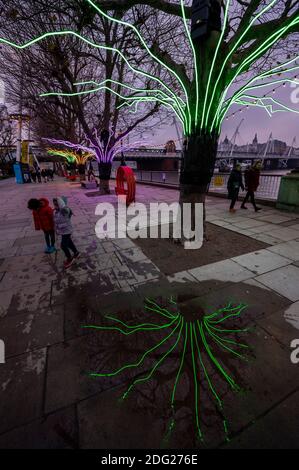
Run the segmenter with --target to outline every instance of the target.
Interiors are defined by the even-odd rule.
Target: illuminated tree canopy
[[[88,154],[87,158],[92,157],[100,164],[105,163],[111,163],[116,156],[137,147],[142,142],[140,141],[124,142],[120,136],[116,136],[114,131],[111,129],[103,134],[99,135],[96,129],[94,131],[92,139],[86,138],[89,142],[89,146],[85,145],[57,139],[46,138],[42,139],[46,142],[56,145],[60,145],[71,149],[76,152],[82,152]],[[72,152],[61,150],[61,152],[64,152],[69,155],[72,155]]]
[[[19,49],[29,48],[51,37],[61,38],[71,36],[84,43],[96,51],[112,52],[119,56],[127,71],[136,78],[135,85],[112,78],[97,81],[92,77],[73,84],[74,88],[69,94],[51,90],[41,96],[46,97],[62,96],[68,98],[104,92],[108,92],[119,97],[119,108],[135,114],[143,103],[154,103],[171,110],[181,124],[186,141],[181,177],[182,192],[204,194],[213,172],[222,122],[234,106],[262,108],[270,115],[280,112],[299,112],[271,95],[274,86],[282,82],[294,83],[298,72],[298,39],[299,23],[298,2],[294,0],[252,0],[248,2],[236,0],[228,0],[222,3],[222,31],[212,31],[198,42],[192,40],[190,31],[191,1],[180,0],[176,3],[163,0],[153,0],[103,1],[85,0],[91,11],[109,23],[115,24],[133,36],[137,48],[145,57],[145,66],[135,64],[133,55],[126,55],[122,48],[100,42],[82,30],[71,30],[62,26],[56,31],[47,32],[22,44],[3,38],[0,42]],[[138,5],[150,6],[161,15],[161,20],[174,17],[181,18],[180,43],[185,52],[186,61],[179,54],[180,44],[176,44],[178,57],[169,54],[169,40],[164,47],[161,38],[147,40],[127,14]],[[120,14],[111,14],[112,9]]]
[[[85,165],[86,163],[89,159],[94,157],[93,153],[88,153],[84,154],[69,150],[64,150],[52,148],[48,148],[47,152],[49,156],[56,156],[61,157],[67,160],[68,163],[75,163],[78,165]]]

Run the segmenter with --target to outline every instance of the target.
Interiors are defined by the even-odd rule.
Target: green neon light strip
[[[229,99],[225,101],[223,110],[225,110],[225,114],[226,113],[231,105],[237,102],[238,102],[238,100],[244,96],[246,96],[242,93],[249,90],[253,90],[276,85],[279,83],[297,83],[296,80],[288,79],[289,78],[281,79],[273,80],[273,81],[250,86],[254,81],[259,80],[264,78],[264,74],[259,76],[252,79],[230,98]],[[253,97],[257,100],[260,98],[266,98],[264,97],[259,97],[255,96]]]
[[[238,386],[235,382],[227,373],[216,358],[215,357],[211,349],[206,340],[206,338],[203,329],[200,324],[198,320],[197,322],[198,328],[204,345],[209,356],[212,361],[215,365],[216,367],[224,377],[225,379],[229,384],[233,390],[238,391],[239,391],[239,387]]]
[[[171,404],[172,408],[174,406],[175,396],[177,388],[181,374],[183,368],[185,357],[187,344],[188,338],[188,326],[186,322],[185,327],[185,338],[183,351],[180,364],[179,366],[178,373],[177,373],[173,389],[171,399]]]
[[[189,26],[187,22],[185,8],[184,0],[181,0],[181,7],[182,15],[186,33],[191,47],[193,56],[194,64],[195,79],[196,93],[195,115],[195,126],[197,126],[199,113],[199,88],[200,84],[199,80],[198,63],[197,55],[195,49],[191,36]]]
[[[269,87],[274,86],[280,83],[293,83],[297,84],[299,83],[295,80],[287,78],[283,78],[285,79],[279,79],[271,81],[270,82],[257,84],[257,85],[241,87],[243,88],[236,94],[237,98],[240,96],[242,96],[243,92],[246,92],[250,90],[257,90],[265,87]],[[259,97],[262,98],[266,98],[264,97]]]
[[[246,101],[237,100],[236,103],[237,104],[238,104],[249,107],[257,107],[261,108],[266,111],[270,118],[271,117],[274,115],[273,105],[269,104],[263,104],[261,99],[257,98],[253,103]],[[286,112],[286,110],[282,110],[284,109],[275,111],[276,112]]]
[[[240,307],[236,313],[230,313],[229,315],[225,315],[225,316],[218,320],[208,320],[213,324],[217,324],[221,323],[227,319],[238,316],[240,316],[243,311],[243,310],[247,308],[247,305],[242,305],[244,306]]]
[[[261,57],[263,53],[269,49],[278,40],[293,26],[299,23],[299,16],[290,23],[290,24],[282,28],[270,36],[262,45],[258,47],[256,51],[248,56],[239,67],[227,87],[218,106],[218,108],[213,121],[212,128],[215,122],[218,117],[219,113],[228,90],[236,78],[239,76],[243,69],[246,69],[247,65],[257,60]]]
[[[86,325],[82,327],[86,329],[92,329],[106,331],[117,331],[123,334],[124,335],[128,336],[135,333],[137,331],[145,331],[154,330],[158,328],[137,328],[131,331],[127,332],[118,327],[112,327],[106,326],[108,327],[93,325]]]
[[[224,19],[224,23],[220,37],[217,44],[210,70],[206,89],[203,108],[202,114],[201,127],[202,129],[204,125],[205,111],[206,109],[209,92],[212,76],[214,69],[219,50],[225,33],[228,20],[228,16],[230,4],[230,0],[227,0],[225,11]],[[209,108],[207,113],[205,122],[205,126],[207,126],[208,122],[208,120]],[[214,96],[215,95],[213,95],[212,100]]]
[[[151,378],[155,371],[159,366],[176,347],[181,337],[182,330],[184,325],[184,320],[181,318],[176,328],[181,325],[180,331],[177,339],[175,343],[162,357],[155,365],[151,370],[147,376],[140,378],[136,379],[128,388],[126,392],[124,393],[122,398],[125,399],[133,388],[134,388],[134,386],[147,380]]]
[[[90,158],[93,156],[92,154],[83,156],[85,155],[80,156],[75,154],[75,153],[65,150],[61,150],[57,149],[58,150],[48,149],[47,152],[49,155],[54,156],[59,156],[65,158],[70,162],[74,162],[76,161],[78,163],[82,162],[84,163]]]
[[[215,398],[220,408],[224,407],[223,406],[222,400],[221,400],[216,391],[208,374],[201,355],[199,346],[196,331],[196,327],[194,323],[193,325],[193,332],[195,339],[197,350],[198,355],[200,362],[202,368],[207,381],[211,391]]]
[[[273,68],[261,75],[262,78],[268,78],[277,75],[279,75],[294,72],[296,71],[297,72],[299,68],[298,64],[297,66],[287,68],[283,69],[278,69],[278,67]],[[293,59],[285,63],[281,64],[281,66],[284,66],[291,62],[296,61],[299,59],[299,56],[297,56]]]
[[[212,123],[212,129],[215,124],[215,122],[218,118],[219,113],[228,91],[230,87],[243,69],[245,69],[249,59],[251,62],[256,60],[276,42],[281,34],[282,31],[282,35],[287,27],[284,27],[269,38],[265,40],[263,44],[257,48],[257,50],[252,54],[240,65],[235,74],[226,88],[225,92],[224,92],[219,104],[218,108]],[[268,44],[269,40],[271,42],[272,39],[272,44]],[[268,5],[266,9],[270,7],[272,5]]]
[[[270,107],[271,109],[272,114],[279,112],[287,111],[290,112],[297,114],[299,113],[299,110],[298,110],[291,108],[278,100],[270,96],[262,97],[258,97],[258,98],[248,95],[242,95],[241,99],[243,97],[251,99],[255,99],[261,102],[266,107]],[[263,102],[265,101],[268,100],[279,106],[280,106],[284,109],[280,109],[274,110],[273,105],[267,104],[269,105],[265,105]],[[248,104],[248,101],[244,103]]]
[[[48,150],[47,153],[51,156],[59,156],[64,158],[70,163],[75,161],[75,157],[73,157],[62,151],[60,151]]]
[[[68,93],[62,92],[49,92],[40,94],[40,97],[47,97],[56,96],[71,97],[83,95],[98,92],[103,90],[107,90],[120,98],[125,101],[130,101],[151,102],[160,102],[163,106],[172,108],[174,112],[184,126],[184,122],[178,112],[171,103],[169,103],[164,100],[160,99],[156,96],[157,97],[145,97],[147,96],[139,97],[128,97],[120,94],[111,88],[112,87],[103,86],[94,89]]]
[[[175,105],[176,107],[176,100],[175,100],[163,91],[159,89],[149,89],[137,88],[112,79],[107,79],[101,82],[96,82],[92,80],[74,83],[74,86],[83,86],[90,85],[101,86],[106,84],[107,83],[111,83],[129,90],[135,92],[154,93],[161,94],[165,100],[171,100]],[[178,98],[180,101],[183,108],[185,107],[185,103],[179,96]],[[182,112],[182,107],[181,110]]]
[[[207,331],[212,339],[218,344],[220,345],[220,347],[230,352],[240,358],[244,360],[247,360],[244,355],[242,355],[224,344],[224,340],[223,340],[217,335],[212,332],[207,324],[205,325],[207,330]]]
[[[210,330],[214,329],[213,328],[211,325],[205,324],[205,326],[211,335],[212,334],[216,336],[221,342],[231,344],[238,347],[239,348],[243,348],[249,350],[249,348],[247,345],[225,337],[221,337],[217,334]]]
[[[193,336],[192,324],[190,322],[190,327],[191,347],[192,360],[193,368],[194,381],[195,389],[195,413],[196,425],[198,433],[200,439],[202,439],[202,433],[200,428],[199,417],[199,410],[198,401],[199,399],[198,394],[199,396],[198,390],[199,386],[198,385],[197,374],[195,357],[194,353]]]
[[[238,40],[229,52],[224,61],[221,69],[215,84],[211,98],[209,107],[207,113],[206,119],[206,123],[208,123],[208,121],[211,109],[212,103],[213,103],[216,92],[218,86],[226,65],[229,59],[237,48],[241,42],[242,40],[255,22],[257,20],[265,13],[275,4],[277,0],[272,0],[269,4],[260,11],[251,21]],[[213,123],[211,128],[212,129],[213,127]]]
[[[91,5],[104,17],[109,20],[113,22],[129,28],[133,30],[139,39],[141,43],[150,56],[158,63],[170,72],[177,79],[181,86],[184,92],[186,100],[187,112],[188,118],[187,123],[188,121],[188,128],[191,132],[191,115],[190,111],[189,98],[187,90],[183,82],[177,73],[166,64],[162,61],[150,50],[142,36],[138,30],[135,26],[129,23],[112,17],[106,13],[98,6],[91,0],[86,1]]]
[[[95,377],[111,377],[117,375],[123,371],[129,368],[136,368],[140,366],[148,355],[157,349],[169,339],[170,339],[178,328],[182,321],[182,317],[176,326],[167,337],[162,340],[156,345],[145,352],[138,361],[138,362],[132,364],[128,364],[113,372],[109,373],[91,373],[90,376]]]
[[[249,86],[253,83],[257,81],[277,74],[280,67],[274,67],[268,71],[261,74],[253,78],[239,90],[229,99],[227,101],[227,105],[225,102],[225,115],[228,110],[230,106],[236,102],[241,97],[244,91],[258,89],[264,87],[276,85],[278,83],[282,83],[287,82],[294,83],[294,81],[288,78],[282,79],[278,79],[270,82],[257,84],[259,85]],[[284,73],[288,73],[293,71],[298,70],[299,66],[293,67],[284,70]],[[293,62],[293,61],[299,59],[299,55],[296,58],[289,61],[284,64],[280,64],[283,66]],[[257,99],[259,97],[254,97]]]
[[[205,321],[205,318],[204,321],[206,323],[208,323],[209,327],[213,329],[212,330],[218,331],[218,333],[246,333],[250,330],[249,328],[245,328],[240,330],[236,329],[237,330],[229,330],[222,328],[217,328],[217,327],[212,325],[208,322]]]
[[[230,305],[232,304],[230,301],[229,305],[223,308],[222,308],[211,314],[205,315],[205,317],[204,318],[209,320],[215,317],[217,317],[222,313],[226,312],[230,312],[239,311],[239,310],[243,305],[244,304],[237,305],[239,306],[233,307]]]
[[[171,322],[164,325],[159,325],[151,323],[147,323],[136,325],[128,325],[119,319],[112,317],[107,315],[105,318],[109,319],[118,323],[119,323],[128,329],[144,328],[149,327],[154,327],[149,329],[162,329],[170,327],[178,318],[179,317],[179,313]]]
[[[157,313],[159,313],[164,316],[168,318],[176,318],[176,316],[174,315],[165,308],[160,307],[158,304],[148,298],[145,298],[146,302],[154,306],[156,310],[153,310]],[[149,309],[149,306],[147,305],[145,305],[145,308]]]
[[[25,49],[47,38],[51,37],[71,35],[81,40],[92,47],[109,51],[117,53],[124,61],[131,70],[136,73],[151,79],[157,82],[163,87],[173,96],[177,103],[179,108],[180,104],[175,93],[160,79],[140,69],[134,68],[126,58],[123,53],[116,48],[111,47],[97,44],[91,41],[79,34],[75,32],[70,30],[65,31],[61,31],[53,32],[46,33],[21,45],[19,45],[3,38],[0,38],[0,43],[5,44],[20,50]]]
[[[247,101],[241,101],[238,99],[235,104],[237,104],[248,107],[253,107],[260,108],[264,110],[268,113],[269,117],[272,117],[271,111],[272,105],[264,105],[258,102],[261,100],[257,97],[255,98],[255,102],[252,103]],[[225,118],[225,116],[227,112],[227,110],[223,110],[219,117],[220,121],[221,124]]]

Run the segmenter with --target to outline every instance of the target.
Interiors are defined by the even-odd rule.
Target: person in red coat
[[[45,237],[46,245],[45,253],[50,254],[56,251],[55,244],[55,239],[54,220],[53,209],[50,207],[49,202],[45,197],[40,199],[30,199],[28,202],[28,209],[32,210],[35,227],[36,230],[43,230]]]
[[[252,204],[256,212],[262,209],[258,207],[257,206],[255,200],[255,193],[257,190],[259,186],[260,180],[260,173],[262,166],[261,161],[257,161],[252,167],[245,171],[245,185],[247,192],[246,196],[245,197],[241,206],[242,209],[246,209],[248,208],[244,205],[248,202],[249,198],[250,198]]]

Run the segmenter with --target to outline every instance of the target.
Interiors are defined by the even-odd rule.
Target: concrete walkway
[[[0,339],[4,340],[6,348],[6,363],[0,365],[0,447],[83,448],[154,448],[160,446],[167,428],[165,416],[169,413],[169,402],[164,395],[164,380],[155,397],[141,388],[121,410],[115,406],[127,377],[108,380],[89,378],[88,373],[113,362],[116,355],[127,362],[132,359],[132,351],[142,351],[147,341],[124,343],[117,341],[118,349],[112,349],[111,340],[97,332],[84,330],[83,325],[98,324],[104,314],[124,311],[138,317],[145,297],[189,292],[188,302],[215,310],[231,299],[248,303],[248,322],[255,330],[248,340],[253,348],[256,359],[248,365],[233,363],[233,368],[249,392],[237,396],[225,390],[226,412],[230,419],[230,444],[225,443],[224,435],[210,417],[206,420],[207,434],[206,447],[228,446],[238,448],[255,447],[266,448],[299,448],[299,364],[292,364],[290,342],[299,336],[299,215],[284,213],[268,207],[257,213],[250,208],[230,215],[227,201],[209,197],[207,205],[207,221],[268,244],[268,248],[240,256],[215,263],[165,277],[148,257],[129,239],[101,241],[96,238],[94,230],[98,218],[95,214],[95,207],[104,197],[87,197],[78,185],[58,179],[53,183],[17,186],[12,180],[0,181],[1,206],[0,211]],[[29,197],[52,197],[66,195],[74,213],[75,241],[82,255],[67,273],[62,270],[63,257],[60,250],[54,255],[44,255],[43,235],[33,230],[32,215],[26,208]],[[186,398],[185,408],[190,411],[181,420],[168,446],[175,448],[197,446],[192,421],[194,402]],[[178,191],[139,185],[137,195],[138,202],[172,202],[178,199]],[[115,202],[115,195],[110,195],[105,201]]]

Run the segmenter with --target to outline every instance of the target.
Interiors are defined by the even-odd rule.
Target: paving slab
[[[29,424],[18,427],[9,432],[0,435],[0,449],[78,449],[78,430],[75,406],[68,408],[46,416]]]
[[[298,238],[298,234],[299,232],[293,228],[285,227],[277,228],[277,227],[267,232],[265,232],[265,235],[269,233],[269,235],[274,237],[283,241],[296,240],[294,239]]]
[[[278,244],[274,246],[268,247],[268,250],[272,252],[280,255],[290,259],[290,260],[299,261],[299,241],[293,240],[288,242]]]
[[[250,233],[255,233],[260,234],[271,231],[273,229],[277,226],[276,225],[267,223],[267,224],[256,226],[258,227],[251,227],[250,229]]]
[[[284,319],[295,328],[298,330],[299,330],[299,302],[295,302],[289,307],[285,310],[284,315]]]
[[[1,417],[0,424],[0,434],[11,430],[15,427],[20,426],[42,416],[43,394],[45,377],[46,357],[46,347],[15,358],[8,359],[6,363],[1,365],[0,370],[0,413]]]
[[[11,251],[9,250],[13,247],[14,241],[15,240],[2,240],[1,238],[0,243],[0,247],[1,251]]]
[[[287,306],[281,310],[276,311],[272,311],[266,315],[262,318],[257,319],[257,324],[266,332],[272,337],[273,337],[282,345],[286,348],[287,352],[291,353],[290,346],[291,342],[298,337],[299,339],[299,302]]]
[[[63,309],[53,308],[54,309],[42,310],[35,312],[20,314],[16,317],[8,316],[4,319],[0,320],[0,324],[1,338],[4,340],[6,348],[6,357],[14,356],[47,346],[56,343],[63,341],[64,322]]]
[[[228,395],[224,403],[224,413],[229,424],[229,428],[232,435],[240,432],[246,427],[257,421],[259,417],[265,416],[270,410],[275,408],[281,404],[288,396],[298,390],[299,382],[298,367],[290,362],[290,350],[281,345],[276,339],[268,334],[258,326],[254,332],[250,332],[247,342],[253,349],[255,358],[245,365],[245,363],[239,371],[247,392],[239,394]],[[282,432],[280,427],[268,429],[278,440]],[[297,404],[296,411],[299,405]]]
[[[152,414],[145,409],[136,409],[136,405],[132,402],[120,404],[119,399],[123,390],[118,390],[98,395],[79,404],[78,409],[78,415],[80,434],[80,448],[85,449],[131,449],[160,448],[161,444],[161,434],[163,437],[163,420],[156,420],[153,424]]]
[[[240,222],[233,222],[233,224],[242,229],[247,229],[253,228],[264,225],[263,221],[256,220],[252,219],[248,219]]]
[[[244,267],[257,274],[262,274],[273,270],[286,265],[291,264],[290,260],[277,254],[271,252],[266,249],[239,256],[231,259]]]
[[[31,245],[40,244],[43,239],[43,235],[42,233],[40,234],[28,237],[20,237],[16,238],[14,242],[14,246],[19,246],[23,247],[29,245]]]
[[[286,222],[292,219],[292,217],[290,217],[287,215],[282,215],[278,213],[272,213],[268,215],[266,215],[262,214],[259,218],[259,220],[269,222],[275,224],[279,224],[283,222]]]
[[[284,400],[273,409],[264,414],[241,433],[232,438],[231,442],[223,447],[227,449],[298,449],[299,447],[298,431],[299,413],[299,391],[293,393]]]
[[[92,300],[96,294],[103,295],[118,290],[119,284],[114,272],[113,269],[107,269],[95,274],[89,273],[85,273],[84,275],[63,277],[53,283],[51,295],[51,305],[64,303],[71,299],[72,301],[75,299],[85,299],[89,296]]]
[[[229,259],[215,263],[197,268],[189,270],[187,271],[195,278],[200,281],[211,280],[218,280],[224,282],[228,280],[232,282],[238,282],[254,277],[254,273],[242,267],[237,263]]]
[[[112,378],[107,380],[99,380],[89,375],[92,372],[97,372],[104,369],[115,369],[114,361],[118,366],[121,357],[125,354],[128,356],[128,360],[133,360],[134,354],[128,350],[124,351],[124,339],[120,337],[120,334],[109,332],[105,334],[96,331],[94,334],[87,334],[63,343],[49,347],[48,353],[47,374],[47,391],[45,407],[46,414],[60,408],[65,407],[90,397],[98,393],[128,380],[128,376]],[[110,343],[113,337],[114,342]]]
[[[273,290],[279,293],[294,302],[299,300],[299,268],[293,265],[289,265],[270,272],[257,277],[256,280],[269,287]]]
[[[38,283],[27,286],[23,288],[15,289],[11,292],[13,295],[6,315],[15,315],[21,312],[22,314],[24,311],[36,311],[39,309],[44,309],[50,306],[52,282],[45,282],[47,283],[40,284]],[[0,295],[3,295],[2,291]]]
[[[263,289],[261,284],[247,284],[247,280],[244,282],[234,283],[234,282],[218,284],[212,289],[207,291],[203,290],[202,293],[198,291],[189,302],[195,312],[203,309],[207,314],[211,314],[220,309],[226,307],[230,304],[234,306],[242,305],[246,305],[246,307],[241,315],[236,318],[231,318],[235,323],[243,326],[254,325],[258,318],[263,318],[271,313],[277,312],[286,309],[290,306],[291,302],[273,291]]]

